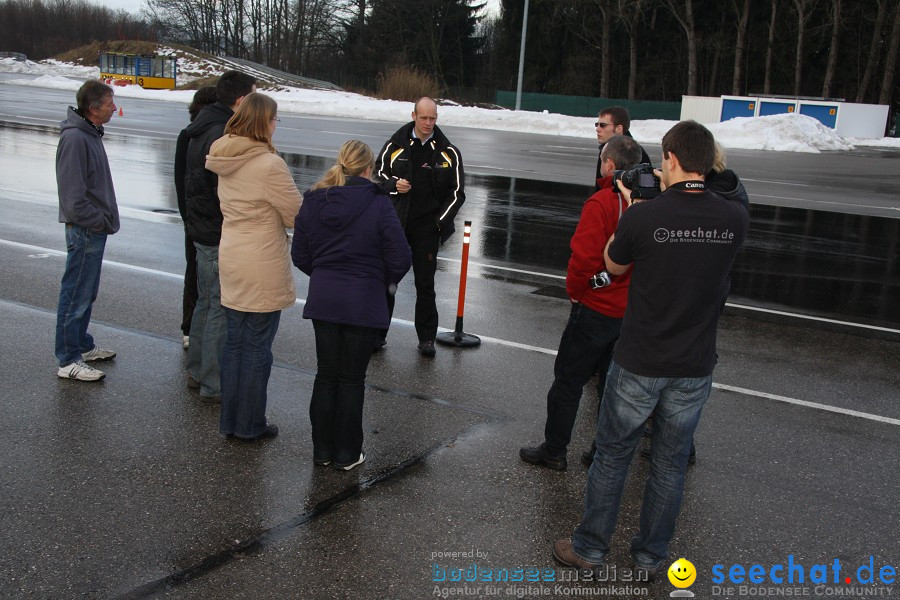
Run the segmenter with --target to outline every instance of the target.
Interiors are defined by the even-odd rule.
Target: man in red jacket
[[[628,205],[613,186],[613,172],[618,169],[628,169],[640,162],[642,149],[632,138],[620,134],[609,139],[603,149],[601,157],[601,177],[598,181],[599,190],[586,201],[581,217],[570,243],[572,253],[568,264],[566,287],[572,304],[570,316],[560,342],[554,369],[555,378],[547,396],[547,418],[545,426],[545,442],[538,446],[520,448],[520,457],[523,461],[556,470],[565,470],[567,465],[566,453],[584,386],[595,372],[601,373],[598,388],[601,398],[605,384],[605,378],[626,306],[630,272],[613,278],[610,284],[599,288],[592,287],[591,278],[605,269],[603,253],[607,242],[615,231],[620,217]]]

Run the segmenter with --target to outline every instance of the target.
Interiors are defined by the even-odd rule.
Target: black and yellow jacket
[[[454,221],[455,216],[465,199],[464,186],[464,173],[461,155],[458,149],[450,143],[439,128],[435,125],[432,137],[424,143],[431,151],[428,166],[431,170],[431,192],[437,202],[436,225],[439,229],[441,242],[445,242],[455,230]],[[410,122],[399,129],[384,146],[376,157],[374,178],[390,196],[404,229],[407,225],[413,191],[403,194],[396,192],[396,181],[403,178],[412,181],[413,169],[410,159],[412,152],[411,145],[420,143],[413,136],[414,122]],[[420,194],[422,190],[413,190]]]

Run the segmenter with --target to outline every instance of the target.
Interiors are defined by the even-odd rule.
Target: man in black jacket
[[[454,231],[454,218],[464,200],[464,172],[460,151],[453,146],[436,125],[437,105],[431,98],[423,97],[416,101],[412,115],[413,121],[400,128],[385,145],[376,158],[375,177],[391,196],[411,248],[416,291],[415,326],[419,342],[418,349],[423,356],[431,357],[435,355],[434,341],[437,333],[438,321],[434,287],[437,252],[440,244],[444,243]],[[388,299],[391,315],[394,307],[393,294]],[[385,329],[379,345],[384,344]]]
[[[191,323],[197,300],[197,272],[196,249],[185,228],[185,250],[186,266],[184,280],[182,322],[181,327],[183,335],[182,343],[184,350],[188,350]],[[179,212],[183,222],[187,224],[185,189],[186,156],[190,139],[185,128],[179,134],[177,138],[173,171]],[[202,108],[216,102],[216,86],[204,86],[197,90],[189,107],[190,121],[194,121]]]
[[[218,271],[218,250],[223,219],[217,194],[217,176],[205,168],[206,157],[212,144],[223,135],[225,126],[245,96],[256,89],[254,77],[237,71],[228,71],[221,76],[216,86],[216,102],[201,109],[196,118],[185,130],[189,139],[185,167],[186,231],[197,251],[197,267],[198,297],[191,323],[190,336],[186,367],[189,376],[188,385],[198,390],[201,396],[210,401],[219,401],[221,397],[219,362],[226,335],[225,315],[221,305]]]
[[[602,162],[601,156],[604,145],[610,138],[616,135],[622,135],[633,137],[629,131],[630,123],[630,115],[626,108],[619,106],[604,107],[600,112],[595,127],[599,146],[598,155],[598,160],[595,177],[595,185],[598,192],[601,188],[596,182],[602,178],[601,170]],[[640,163],[653,164],[645,150],[641,147],[642,158]]]

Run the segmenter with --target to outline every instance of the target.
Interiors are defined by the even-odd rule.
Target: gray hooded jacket
[[[117,232],[120,226],[119,215],[108,159],[102,141],[103,129],[96,127],[83,118],[74,108],[69,107],[66,120],[61,122],[61,131],[56,158],[56,169],[59,203],[59,222],[74,224],[94,230],[112,234]]]

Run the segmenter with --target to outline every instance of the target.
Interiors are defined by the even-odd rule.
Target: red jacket
[[[566,283],[567,293],[572,301],[578,302],[595,311],[610,317],[620,318],[624,316],[631,271],[613,278],[612,285],[598,289],[592,289],[589,282],[591,277],[605,268],[603,255],[608,240],[616,230],[619,218],[627,207],[626,202],[612,189],[612,176],[596,180],[601,188],[585,202],[580,220],[570,243],[572,253],[568,265]]]

